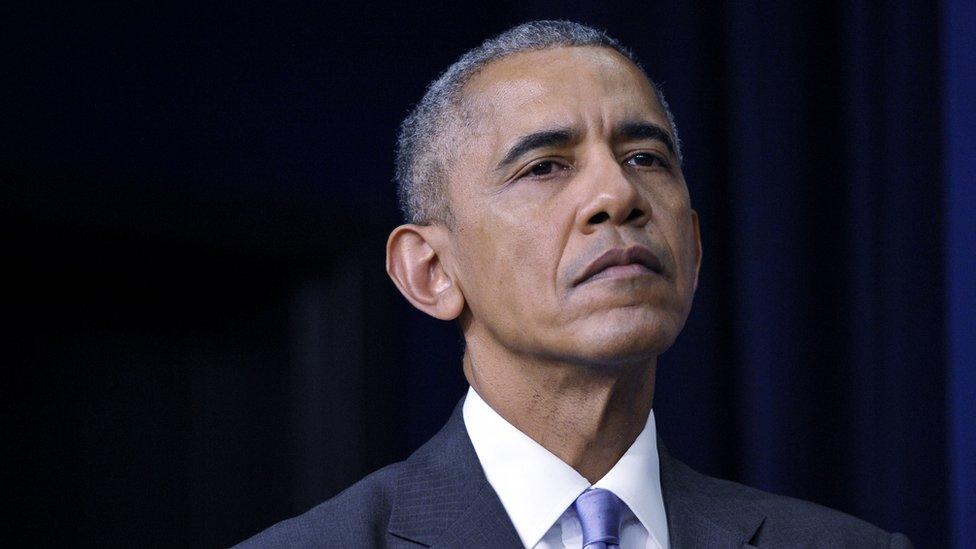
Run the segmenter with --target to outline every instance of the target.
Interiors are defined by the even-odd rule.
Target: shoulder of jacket
[[[766,517],[753,540],[761,546],[794,546],[798,543],[807,543],[822,547],[912,547],[907,538],[900,534],[892,534],[868,522],[843,512],[809,501],[767,492],[735,482],[707,476],[695,471],[679,461],[675,466],[682,469],[679,474],[696,477],[692,485],[698,496],[727,509],[750,509]]]
[[[280,522],[239,544],[239,548],[264,547],[287,547],[291,548],[328,546],[379,546],[386,535],[398,473],[404,462],[399,462],[375,471],[332,498],[295,517]]]

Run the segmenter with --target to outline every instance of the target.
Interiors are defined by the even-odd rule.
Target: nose
[[[650,204],[635,182],[630,179],[622,166],[609,154],[610,158],[604,159],[583,179],[585,201],[578,211],[577,218],[577,227],[586,234],[596,231],[601,225],[630,225],[641,228],[649,221],[651,213]]]

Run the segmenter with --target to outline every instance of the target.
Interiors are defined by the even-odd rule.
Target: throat
[[[526,433],[577,471],[592,484],[604,477],[633,444],[644,428],[650,409],[649,401],[646,406],[640,405],[617,408],[611,403],[607,403],[605,408],[562,410],[563,420],[539,425],[535,435]]]
[[[634,442],[645,426],[653,401],[655,363],[597,372],[579,365],[539,365],[486,363],[479,358],[473,360],[469,349],[464,358],[465,374],[472,387],[487,404],[507,421],[573,468],[591,483],[597,482],[614,466]]]

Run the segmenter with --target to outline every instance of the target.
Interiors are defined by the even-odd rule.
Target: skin
[[[602,478],[631,445],[643,427],[652,404],[657,357],[671,345],[687,319],[696,285],[701,256],[698,223],[678,161],[663,138],[620,134],[627,122],[656,127],[670,135],[667,118],[643,72],[614,50],[596,47],[563,47],[512,55],[490,64],[466,85],[464,105],[473,120],[447,168],[453,224],[404,225],[394,230],[387,245],[387,272],[413,305],[440,319],[459,319],[465,340],[464,372],[471,386],[503,417],[593,482]],[[658,272],[635,265],[618,267],[581,282],[581,275],[607,250],[623,250],[642,245],[659,258]],[[570,140],[550,140],[503,163],[512,147],[524,136],[555,128],[566,130]]]

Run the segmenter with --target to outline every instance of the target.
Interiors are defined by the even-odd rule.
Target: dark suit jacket
[[[383,468],[304,514],[275,525],[243,543],[238,547],[328,547],[333,548],[406,547],[508,548],[522,547],[518,536],[497,495],[487,481],[465,428],[460,403],[443,429],[405,461]],[[891,534],[853,517],[807,502],[770,494],[735,483],[703,476],[669,455],[659,441],[662,490],[672,548],[805,547],[912,547],[905,535]]]

